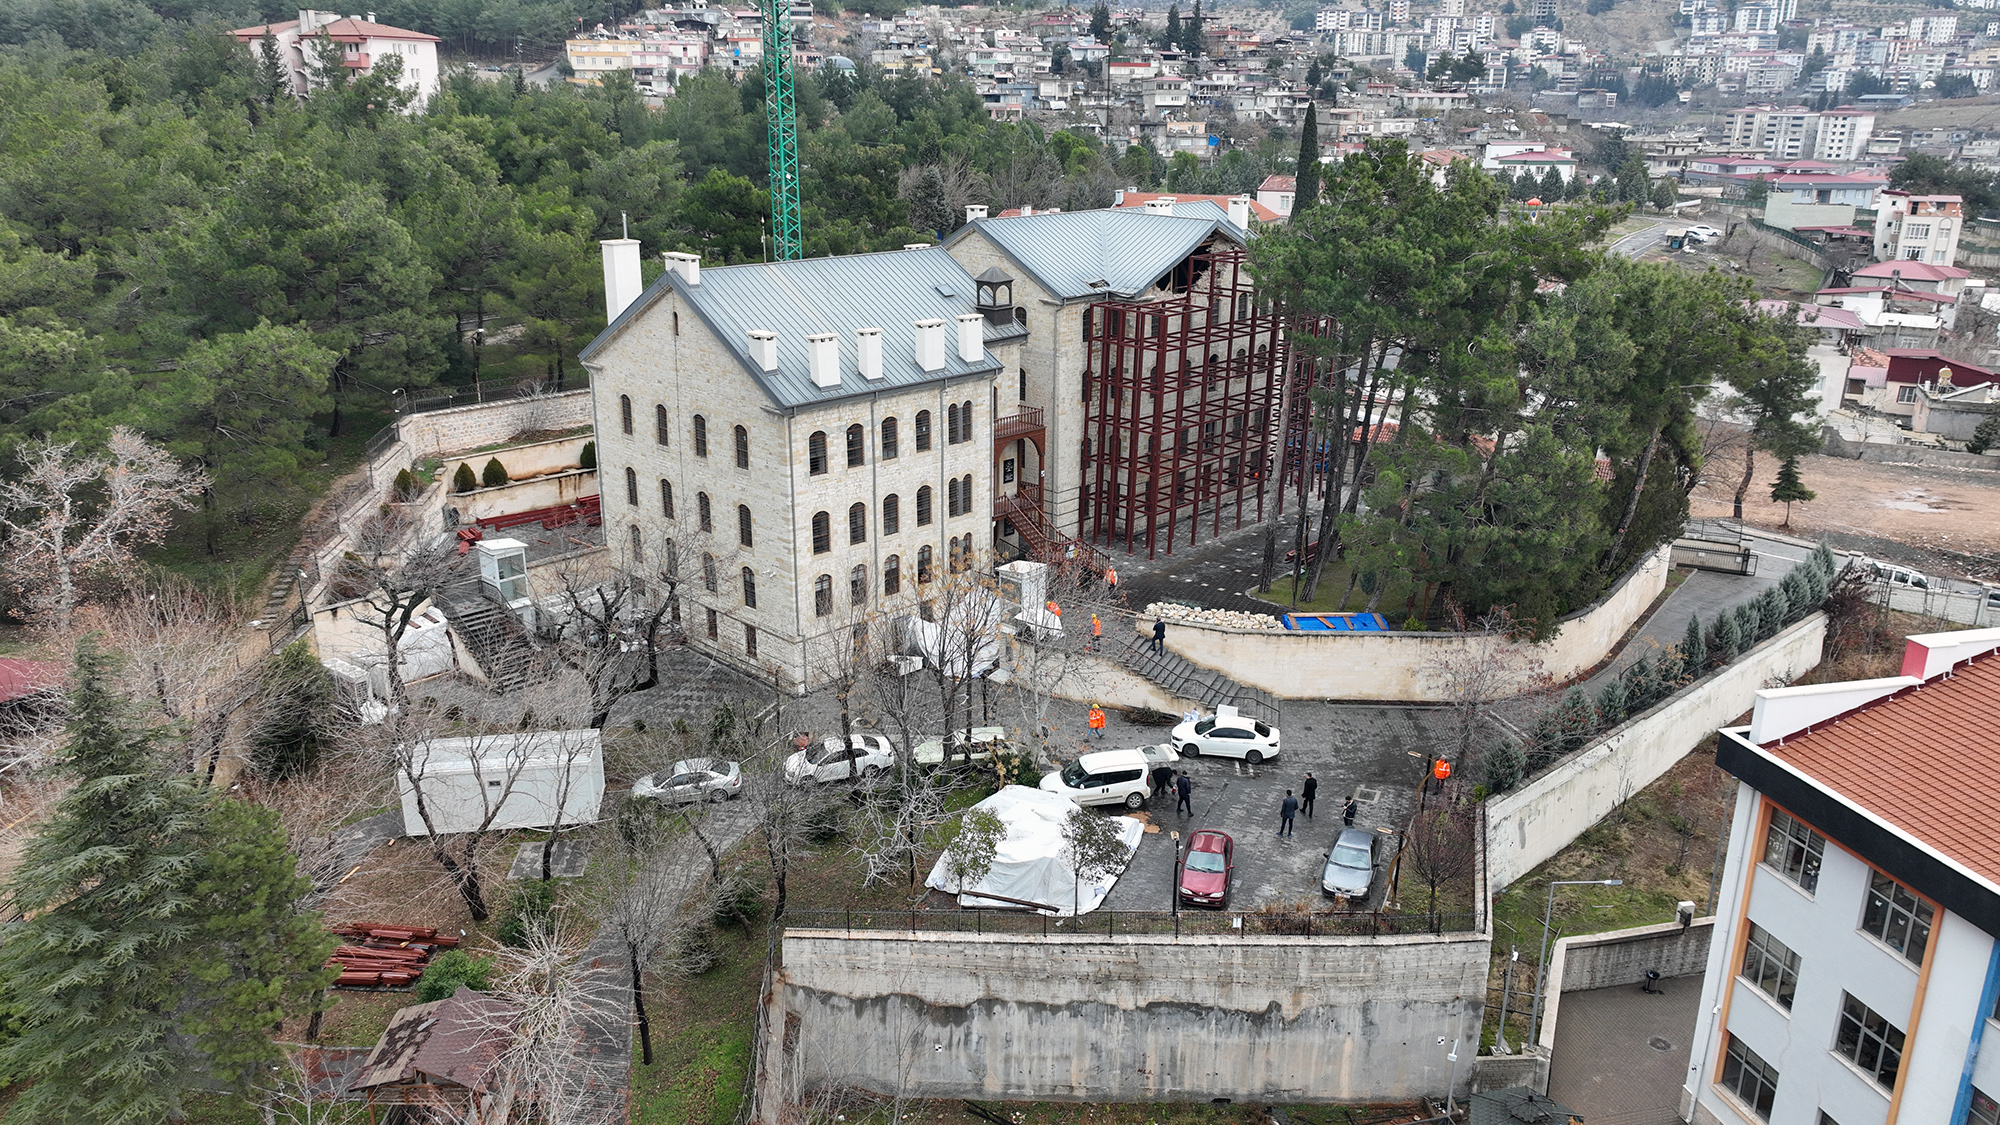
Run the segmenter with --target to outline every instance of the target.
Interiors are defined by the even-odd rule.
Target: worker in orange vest
[[[1107,720],[1105,711],[1094,702],[1090,707],[1088,721],[1096,739],[1102,739]]]
[[[1118,576],[1115,567],[1111,567],[1107,566],[1104,576],[1108,592],[1115,593],[1118,585]]]
[[[1047,601],[1045,607],[1047,612],[1052,616],[1059,618],[1061,613],[1060,607],[1056,601],[1052,599]]]
[[[1091,619],[1092,641],[1091,647],[1094,648],[1097,641],[1101,639],[1102,635],[1102,624],[1098,615],[1093,613]]]

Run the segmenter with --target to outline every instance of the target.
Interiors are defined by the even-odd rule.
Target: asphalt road
[[[1655,221],[1645,228],[1620,238],[1610,245],[1610,252],[1628,257],[1637,257],[1647,249],[1658,245],[1668,223],[1664,221]]]

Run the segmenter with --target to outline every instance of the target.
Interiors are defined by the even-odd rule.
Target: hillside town
[[[40,0],[0,16],[0,969],[0,1124],[451,1125],[1332,1125],[1676,1122],[1684,1125],[1999,1124],[2000,792],[1979,770],[2000,752],[2000,10],[1780,0],[1534,0],[1059,8],[638,7],[577,1],[191,13],[145,0]]]

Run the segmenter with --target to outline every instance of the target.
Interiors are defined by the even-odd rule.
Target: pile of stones
[[[1283,625],[1276,616],[1229,610],[1193,607],[1175,602],[1157,602],[1146,605],[1145,615],[1196,624],[1255,630],[1283,631]]]

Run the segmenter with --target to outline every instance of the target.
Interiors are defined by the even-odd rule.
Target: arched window
[[[692,420],[695,452],[698,457],[706,458],[708,454],[707,433],[707,424],[705,418],[697,413]]]
[[[638,503],[638,492],[636,472],[633,468],[627,467],[624,471],[628,505],[635,507]]]
[[[698,505],[698,520],[700,530],[704,532],[713,532],[711,503],[709,496],[704,492],[700,492],[697,497]]]
[[[856,607],[867,605],[869,587],[867,575],[867,569],[865,565],[857,565],[850,570],[850,605]]]
[[[883,592],[885,597],[897,595],[900,590],[900,561],[899,556],[891,554],[884,562],[883,577]]]
[[[815,615],[819,617],[829,616],[832,611],[833,602],[831,588],[831,579],[830,575],[823,574],[816,577],[814,584],[814,605]]]
[[[974,511],[973,492],[973,478],[971,474],[966,474],[961,481],[961,500],[964,514],[970,514]],[[968,551],[970,548],[970,537],[968,534],[967,539]]]
[[[915,418],[915,440],[917,452],[928,451],[932,448],[931,421],[931,414],[927,410],[918,412]]]
[[[736,468],[743,469],[749,469],[749,439],[747,429],[739,424],[734,430]]]
[[[663,541],[662,561],[665,569],[665,575],[668,579],[677,581],[679,576],[678,563],[678,557],[675,547],[675,540],[671,537],[666,537]],[[636,546],[637,539],[635,535],[634,540]]]
[[[898,533],[900,516],[900,500],[898,495],[890,494],[882,500],[879,521],[881,535],[893,535]]]
[[[959,487],[957,478],[947,479],[947,517],[955,517],[960,514]]]
[[[753,539],[752,535],[753,521],[750,509],[745,505],[739,505],[737,509],[739,540],[740,545],[747,548],[753,546]]]
[[[629,542],[629,552],[632,563],[636,564],[643,561],[642,534],[641,528],[636,524],[629,526],[628,536]]]
[[[957,404],[949,404],[947,410],[947,445],[960,443],[960,425],[959,408]]]
[[[830,518],[827,512],[822,511],[814,514],[811,521],[812,533],[812,550],[814,554],[830,552]]]
[[[712,554],[706,552],[702,553],[702,578],[704,589],[711,593],[717,592],[718,583],[716,563]]]
[[[892,416],[884,419],[880,425],[880,439],[881,447],[880,458],[884,460],[894,460],[898,455],[898,419]]]
[[[741,577],[743,604],[747,608],[756,608],[757,602],[755,576],[753,570],[744,566],[741,570]]]
[[[672,485],[668,480],[663,478],[659,480],[662,512],[663,517],[670,520],[676,518]]]
[[[932,548],[926,544],[920,548],[917,555],[917,581],[920,585],[930,583],[932,575]]]
[[[815,431],[809,436],[808,447],[809,475],[823,475],[828,471],[827,456],[827,437],[823,431]]]
[[[971,442],[974,438],[974,409],[972,400],[967,400],[960,405],[961,442]]]
[[[663,447],[669,446],[670,426],[667,408],[662,404],[656,404],[655,415],[656,444]]]
[[[927,485],[919,488],[916,499],[916,518],[918,526],[928,526],[932,521],[932,499],[933,491],[931,487]]]
[[[850,545],[857,545],[866,542],[866,509],[864,504],[856,503],[850,507],[848,515]]]
[[[865,464],[865,430],[859,423],[848,426],[846,433],[846,463],[849,468],[859,467]]]
[[[633,417],[631,399],[626,395],[619,395],[621,431],[628,435],[633,434]]]

